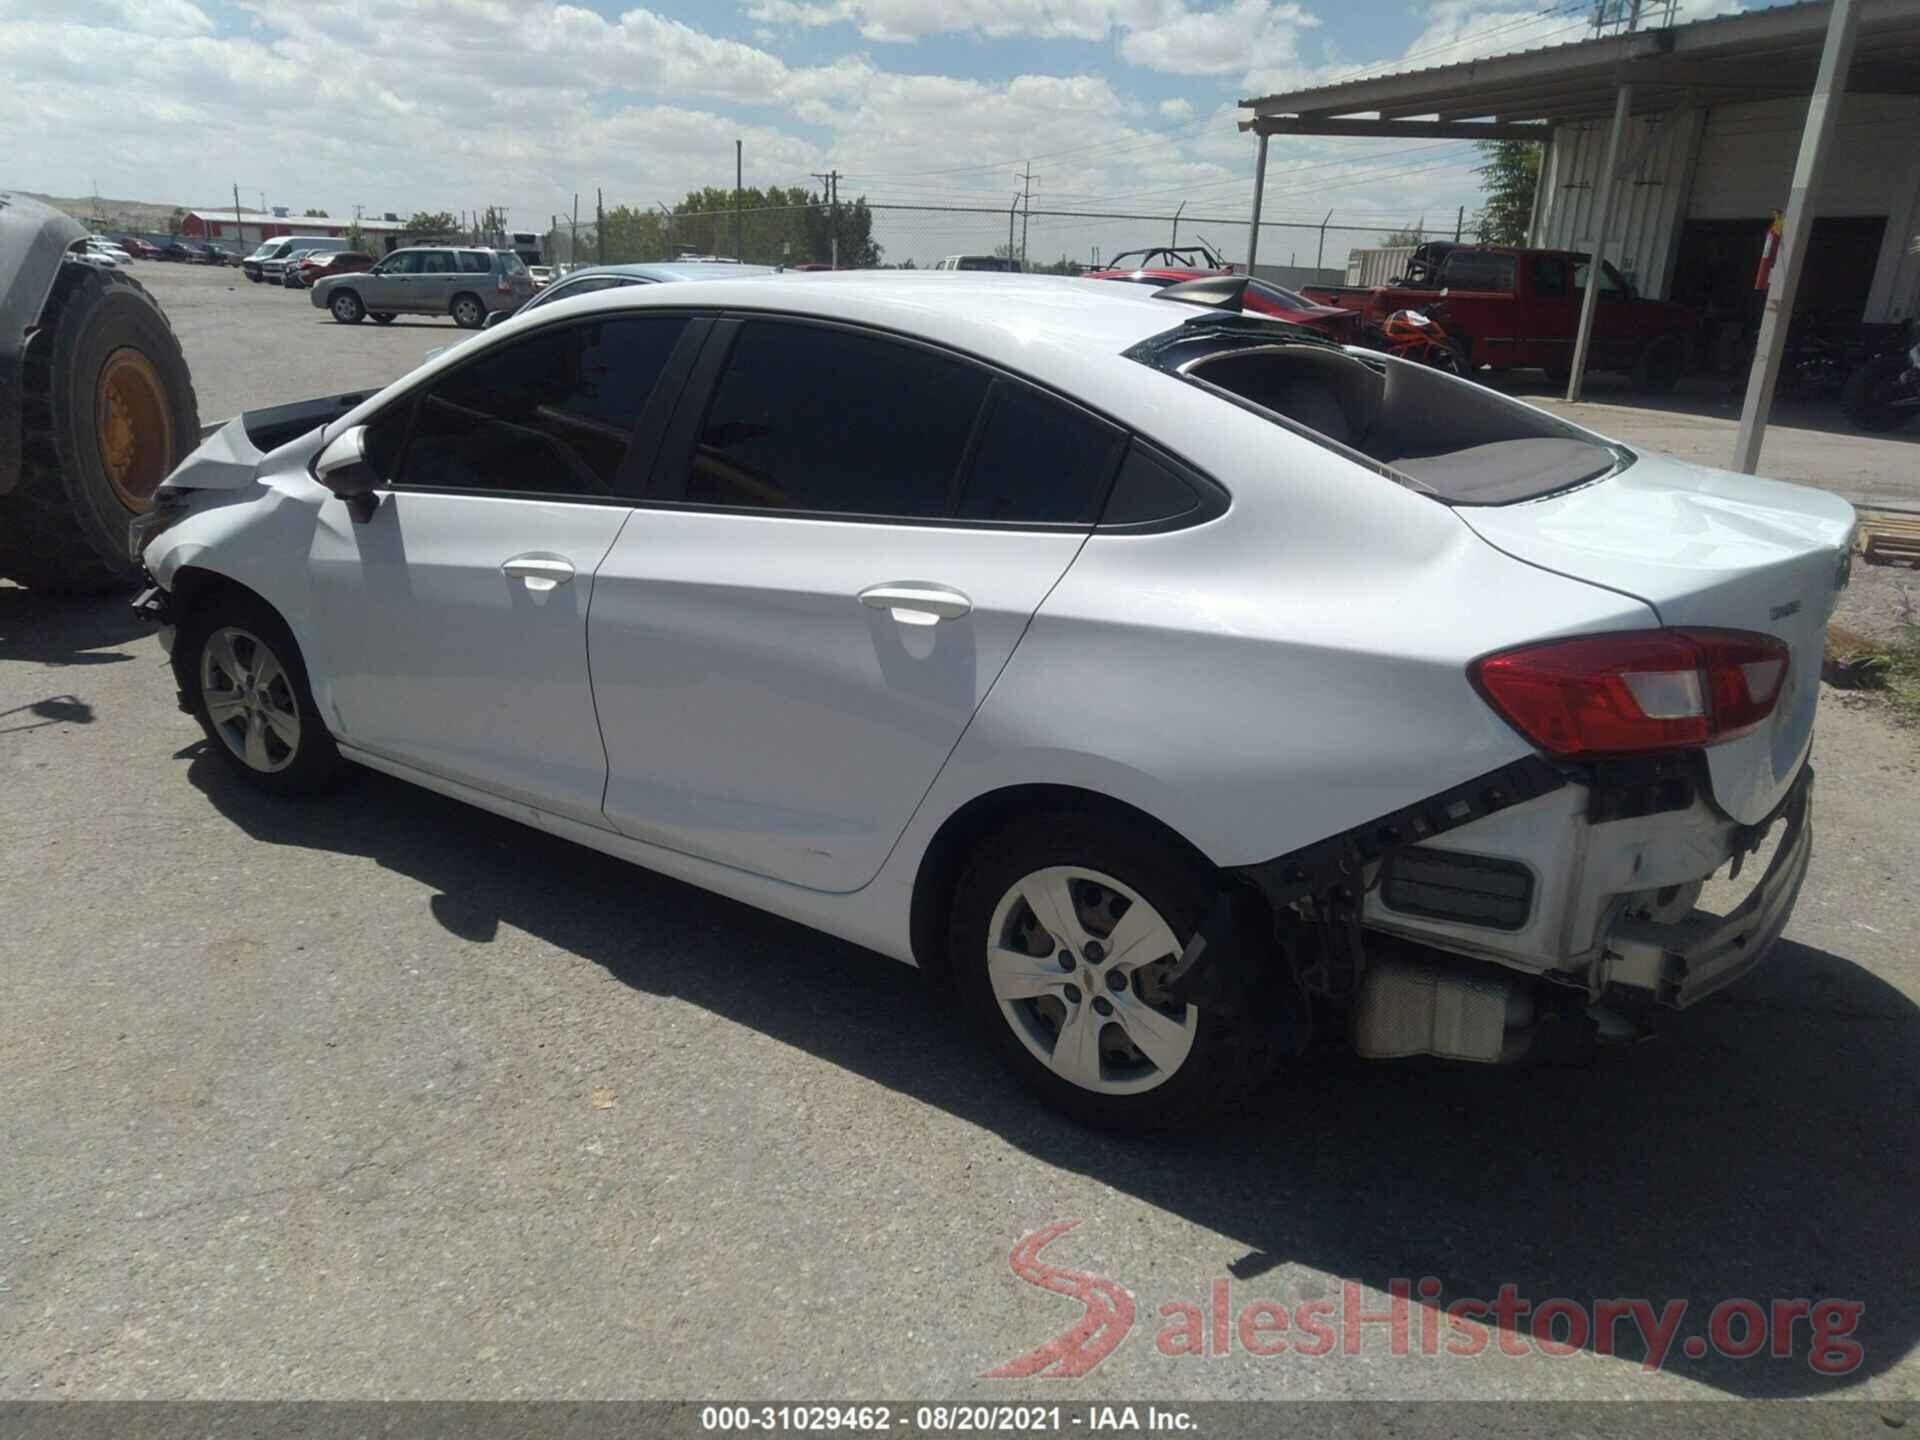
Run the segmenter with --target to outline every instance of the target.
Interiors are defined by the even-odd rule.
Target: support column
[[[1257,254],[1269,141],[1269,135],[1262,133],[1258,136],[1256,168],[1247,250],[1246,273],[1251,277]]]
[[[1617,88],[1615,105],[1601,175],[1598,209],[1566,397],[1570,403],[1580,399],[1598,295],[1600,290],[1607,232],[1611,227],[1618,182],[1616,174],[1623,136],[1629,114],[1632,86],[1621,83]]]
[[[1783,225],[1781,249],[1772,274],[1731,463],[1733,470],[1751,474],[1756,470],[1779,371],[1814,213],[1819,181],[1837,122],[1858,27],[1856,0],[1833,0],[1825,44],[1802,136]]]

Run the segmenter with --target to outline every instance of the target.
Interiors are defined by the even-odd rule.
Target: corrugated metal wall
[[[1760,218],[1785,205],[1808,101],[1799,98],[1669,113],[1630,121],[1624,153],[1640,157],[1616,203],[1608,256],[1649,296],[1667,294],[1683,220]],[[1920,225],[1920,97],[1846,96],[1834,147],[1822,179],[1817,213],[1829,216],[1888,216],[1888,229],[1866,313],[1868,319],[1899,319],[1912,311],[1920,281],[1920,257],[1905,254]],[[1598,197],[1595,184],[1604,159],[1608,124],[1601,121],[1558,127],[1542,178],[1545,194],[1535,243],[1551,247],[1590,249]]]

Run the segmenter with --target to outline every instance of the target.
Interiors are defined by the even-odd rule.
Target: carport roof
[[[1633,112],[1657,112],[1680,107],[1810,94],[1828,27],[1829,3],[1790,5],[1665,28],[1625,33],[1455,64],[1363,78],[1240,102],[1253,115],[1240,128],[1265,134],[1396,135],[1474,138],[1540,138],[1541,125],[1609,116],[1618,86],[1631,83]],[[1860,0],[1858,41],[1845,89],[1855,93],[1920,94],[1920,0]]]

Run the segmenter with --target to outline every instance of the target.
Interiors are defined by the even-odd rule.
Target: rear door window
[[[1091,524],[1100,512],[1124,435],[1121,430],[1077,407],[1012,379],[994,384],[956,513],[960,519],[1027,524]]]
[[[1510,293],[1515,289],[1516,257],[1510,254],[1470,251],[1455,251],[1447,257],[1441,277],[1443,285],[1449,288],[1505,293]]]
[[[490,258],[485,252],[475,251],[459,251],[457,255],[459,270],[463,273],[486,274],[491,272]]]
[[[680,494],[665,497],[703,505],[865,517],[938,518],[950,514],[972,431],[989,383],[986,371],[919,346],[827,327],[776,321],[751,321],[742,326],[713,393]]]

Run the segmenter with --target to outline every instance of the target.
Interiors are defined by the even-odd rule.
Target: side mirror
[[[345,502],[355,523],[367,523],[379,506],[379,496],[375,493],[381,481],[365,455],[366,426],[352,426],[327,443],[315,459],[312,472],[316,480]]]

